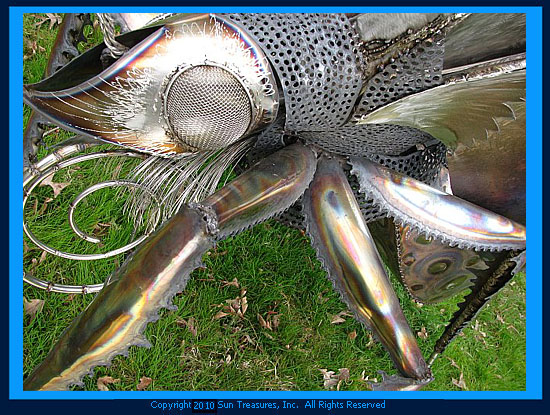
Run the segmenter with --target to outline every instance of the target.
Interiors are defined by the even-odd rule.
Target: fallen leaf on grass
[[[48,197],[48,198],[45,199],[43,204],[39,211],[36,213],[39,215],[43,215],[46,210],[49,202],[53,201],[53,199]]]
[[[209,251],[208,250],[207,255],[211,257],[216,257],[225,255],[229,252],[227,250],[223,251],[217,251],[216,249],[213,251]]]
[[[251,337],[247,334],[246,334],[240,339],[239,343],[240,343],[239,349],[244,350],[247,346],[248,344],[253,345],[255,345],[255,343]]]
[[[228,315],[235,315],[242,319],[244,315],[248,308],[248,304],[246,296],[246,289],[242,289],[240,294],[241,295],[233,299],[226,300],[226,305],[222,304],[216,305],[218,307],[223,307],[214,317],[215,320],[220,319]]]
[[[105,236],[109,231],[109,230],[113,225],[113,223],[103,223],[99,222],[94,225],[94,226],[92,230],[92,234],[97,237]]]
[[[271,330],[271,328],[268,324],[266,320],[258,313],[257,316],[259,322],[261,327],[264,328]]]
[[[30,49],[30,53],[28,53],[24,54],[23,58],[24,60],[28,59],[33,56],[38,52],[43,53],[41,52],[45,52],[45,50],[42,46],[38,45],[37,41],[33,40],[25,39],[25,45],[27,49]]]
[[[45,300],[36,299],[28,300],[24,297],[23,301],[24,305],[24,314],[30,316],[30,319],[29,323],[33,321],[37,313],[41,312],[43,308]]]
[[[37,28],[43,25],[44,23],[49,22],[49,30],[51,30],[55,24],[60,25],[62,22],[62,18],[60,15],[52,13],[46,13],[46,17],[39,16],[35,16],[39,19],[37,23],[33,25]]]
[[[460,376],[458,382],[456,379],[452,378],[452,383],[459,388],[464,390],[468,390],[468,389],[464,381],[463,374],[461,371]]]
[[[238,278],[234,278],[231,282],[226,281],[222,281],[222,288],[229,287],[227,286],[232,286],[238,288],[240,287],[239,283],[237,279]]]
[[[76,296],[76,294],[74,293],[72,293],[68,295],[64,301],[63,299],[63,304],[68,304],[73,301]]]
[[[328,292],[328,290],[324,290],[318,294],[318,299],[319,303],[323,304],[329,300],[329,298],[322,296]]]
[[[341,311],[341,312],[331,317],[331,324],[340,324],[345,322],[346,320],[345,321],[344,317],[351,317],[352,315],[346,311]]]
[[[176,320],[176,324],[181,327],[187,327],[191,334],[196,337],[197,335],[196,321],[194,317],[191,317],[187,320],[179,319],[179,318]]]
[[[221,319],[222,318],[230,314],[228,313],[226,313],[222,311],[217,312],[213,318],[215,320]]]
[[[273,311],[269,311],[265,319],[260,314],[256,314],[261,327],[266,329],[272,331],[276,330],[279,325],[279,317],[278,313]]]
[[[354,331],[353,331],[349,333],[348,334],[348,338],[353,341],[357,337],[357,333],[355,329]]]
[[[319,369],[323,376],[324,381],[323,385],[325,389],[330,389],[334,387],[338,382],[338,377],[336,376],[334,371],[329,371],[326,369]]]
[[[60,193],[63,189],[71,184],[70,182],[61,183],[55,182],[53,181],[54,173],[50,175],[40,183],[40,186],[50,186],[52,189],[54,193],[54,198],[56,198]]]
[[[444,356],[450,361],[451,365],[452,366],[458,369],[460,369],[460,368],[456,362],[451,358],[447,356]]]
[[[349,369],[347,368],[340,368],[337,374],[333,371],[329,371],[326,369],[319,369],[323,376],[324,385],[323,383],[324,388],[328,390],[333,388],[337,385],[337,390],[339,390],[341,381],[349,380],[350,376]]]
[[[486,333],[481,330],[481,326],[478,320],[475,320],[475,325],[473,329],[476,331],[477,331],[484,337],[488,336],[487,335]]]
[[[110,384],[117,383],[121,380],[119,379],[115,379],[110,376],[104,376],[97,379],[97,387],[99,391],[109,391],[108,385]]]
[[[421,339],[426,339],[428,338],[428,334],[426,328],[422,326],[421,331],[417,332],[418,337],[423,338]]]
[[[148,377],[141,377],[140,380],[139,384],[137,386],[137,390],[140,391],[144,390],[152,383],[152,379]]]

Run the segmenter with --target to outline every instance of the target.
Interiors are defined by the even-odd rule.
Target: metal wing
[[[466,145],[472,145],[475,141],[487,139],[488,131],[498,131],[498,118],[509,119],[515,119],[515,114],[509,103],[522,102],[525,97],[525,69],[514,72],[473,80],[463,80],[438,87],[406,97],[383,107],[363,117],[361,121],[366,123],[375,124],[385,123],[402,125],[419,129],[425,131],[441,141],[452,149],[456,149],[459,143]]]

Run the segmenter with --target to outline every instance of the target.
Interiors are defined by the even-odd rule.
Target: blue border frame
[[[108,394],[93,391],[53,392],[30,392],[22,390],[23,335],[22,278],[22,206],[22,132],[23,116],[22,107],[23,39],[22,18],[23,13],[68,12],[116,12],[121,10],[135,12],[153,12],[166,11],[166,7],[9,7],[9,97],[10,101],[9,191],[9,256],[9,299],[10,303],[9,326],[9,399],[236,399],[318,399],[329,396],[334,399],[542,399],[542,226],[542,121],[542,23],[542,7],[295,7],[206,7],[168,7],[177,12],[303,12],[307,11],[340,12],[475,12],[527,13],[527,59],[528,63],[527,80],[527,213],[529,261],[527,265],[527,365],[526,391],[471,392],[437,392],[433,391],[405,392],[324,392],[320,391],[280,392],[177,391],[171,392],[112,392]]]

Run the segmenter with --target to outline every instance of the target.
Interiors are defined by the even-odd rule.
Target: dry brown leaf
[[[176,324],[181,327],[187,327],[187,328],[193,336],[197,337],[196,321],[194,317],[190,317],[188,320],[184,320],[179,318],[176,320]]]
[[[47,252],[45,251],[43,251],[38,261],[38,264],[42,263],[45,259],[47,255]]]
[[[323,376],[323,382],[324,380],[323,386],[326,390],[331,389],[338,384],[339,378],[338,380],[338,375],[336,375],[334,371],[329,371],[326,369],[319,369]]]
[[[255,345],[255,343],[253,339],[247,334],[245,334],[240,340],[240,346],[241,350],[245,348],[246,348],[247,344]]]
[[[447,356],[444,356],[450,361],[451,365],[451,366],[455,367],[460,370],[460,368],[456,362],[451,358]]]
[[[43,308],[45,302],[44,300],[36,299],[28,300],[24,297],[23,301],[24,305],[24,314],[30,316],[30,320],[29,323],[33,321],[37,313],[41,312]]]
[[[220,311],[213,317],[215,321],[216,320],[217,320],[222,318],[228,315],[229,315],[229,314],[222,311]]]
[[[338,376],[337,391],[340,391],[340,389],[342,382],[349,380],[350,376],[349,369],[345,368],[340,368],[339,371]]]
[[[324,297],[323,294],[324,294],[328,291],[326,290],[325,290],[318,294],[318,299],[319,303],[323,304],[329,300],[329,298]]]
[[[46,198],[42,206],[38,212],[36,213],[39,215],[43,215],[46,210],[49,202],[53,201],[53,199],[48,197],[49,198]]]
[[[345,322],[345,319],[344,319],[337,315],[334,315],[331,320],[331,324],[340,324]]]
[[[452,383],[459,388],[464,390],[468,390],[468,389],[464,381],[463,374],[461,371],[460,376],[458,382],[456,379],[452,378]]]
[[[24,58],[24,60],[28,59],[33,56],[38,52],[43,53],[41,52],[45,52],[45,50],[42,46],[38,45],[37,41],[35,40],[25,39],[25,45],[27,49],[30,49],[30,54],[25,54],[23,58]]]
[[[63,189],[71,184],[71,182],[59,183],[53,181],[54,173],[50,175],[40,183],[40,186],[50,186],[52,189],[54,193],[54,198],[56,198],[60,193]]]
[[[223,251],[217,251],[216,249],[213,251],[208,251],[207,254],[209,256],[214,257],[226,255],[228,252],[227,250]]]
[[[241,298],[241,310],[243,316],[247,310],[248,306],[247,300],[246,296],[245,296]]]
[[[421,331],[417,332],[418,337],[423,339],[427,339],[429,337],[427,331],[425,327],[423,327],[422,326]]]
[[[276,330],[279,325],[279,316],[278,314],[274,314],[270,316],[271,318],[271,327],[274,329],[272,330]]]
[[[357,333],[355,329],[354,331],[353,331],[349,333],[348,334],[348,338],[353,341],[354,340],[356,339],[357,335]]]
[[[97,379],[97,387],[99,391],[109,391],[108,385],[111,384],[116,383],[120,381],[120,379],[115,379],[110,376],[104,376]]]
[[[231,282],[226,281],[222,281],[222,288],[229,287],[227,286],[232,286],[238,288],[240,287],[239,283],[237,279],[238,278],[234,278]]]
[[[70,293],[72,294],[69,294],[63,302],[63,304],[68,304],[73,301],[76,296],[76,294],[74,293]]]
[[[144,390],[152,383],[152,379],[148,377],[141,377],[140,380],[139,384],[137,386],[137,390],[140,391]]]
[[[484,337],[488,336],[487,335],[486,333],[481,330],[481,325],[478,320],[475,320],[475,325],[473,329],[483,336]]]
[[[346,321],[344,318],[344,317],[348,317],[352,315],[347,312],[348,311],[341,311],[341,312],[337,314],[332,316],[331,320],[331,324],[340,324],[345,322]]]
[[[39,16],[35,16],[38,18],[38,22],[37,22],[33,25],[37,28],[43,25],[44,23],[49,22],[49,30],[52,30],[53,26],[57,24],[57,25],[61,24],[62,20],[62,18],[60,15],[52,13],[46,13],[46,17]]]
[[[36,258],[32,258],[31,261],[31,265],[29,269],[29,273],[31,274],[34,269],[38,264],[38,260]]]
[[[348,368],[340,368],[339,371],[338,376],[339,380],[347,381],[350,377],[350,373]]]
[[[506,324],[506,323],[500,314],[497,313],[496,315],[496,319],[502,324]]]
[[[259,322],[261,327],[266,329],[271,330],[271,327],[267,321],[258,313],[257,316]]]
[[[197,335],[196,321],[194,317],[192,317],[187,320],[187,327],[191,334],[196,337]]]

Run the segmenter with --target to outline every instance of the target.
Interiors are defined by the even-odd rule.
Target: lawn
[[[177,311],[162,310],[160,321],[148,325],[146,336],[153,346],[149,349],[132,347],[128,357],[117,357],[109,368],[99,366],[92,377],[85,377],[85,389],[137,390],[215,390],[367,390],[369,380],[380,379],[379,369],[391,374],[397,373],[388,355],[366,330],[350,316],[322,270],[307,237],[298,230],[288,228],[274,221],[268,221],[221,243],[204,257],[204,267],[194,272],[185,292],[174,298]],[[525,274],[519,274],[492,301],[433,364],[435,379],[425,390],[524,390],[526,377]],[[120,167],[112,160],[100,160],[72,166],[55,174],[53,183],[68,183],[56,197],[51,186],[38,187],[29,200],[25,212],[29,225],[38,237],[59,250],[83,253],[105,252],[133,240],[133,227],[122,212],[125,195],[113,189],[104,189],[89,196],[78,207],[74,218],[81,229],[102,238],[100,246],[87,243],[76,237],[67,223],[68,203],[91,184],[123,176],[136,162],[128,159]],[[25,284],[23,295],[28,301],[43,300],[41,311],[24,317],[24,377],[42,360],[67,326],[93,299],[93,294],[73,295],[45,292]],[[38,278],[65,284],[90,284],[102,282],[124,259],[123,255],[96,261],[72,261],[45,254],[25,237],[23,259],[25,272]],[[425,357],[429,355],[461,296],[439,304],[420,306],[412,301],[396,277],[392,276],[395,289]],[[55,34],[56,20],[40,22],[46,15],[26,15],[24,19],[24,83],[36,82],[41,78]],[[70,136],[64,131],[54,131],[46,137],[46,145],[50,146]],[[100,39],[97,29],[88,31],[90,44]],[[53,150],[42,147],[38,156],[43,157]],[[25,121],[31,112],[25,107]]]

